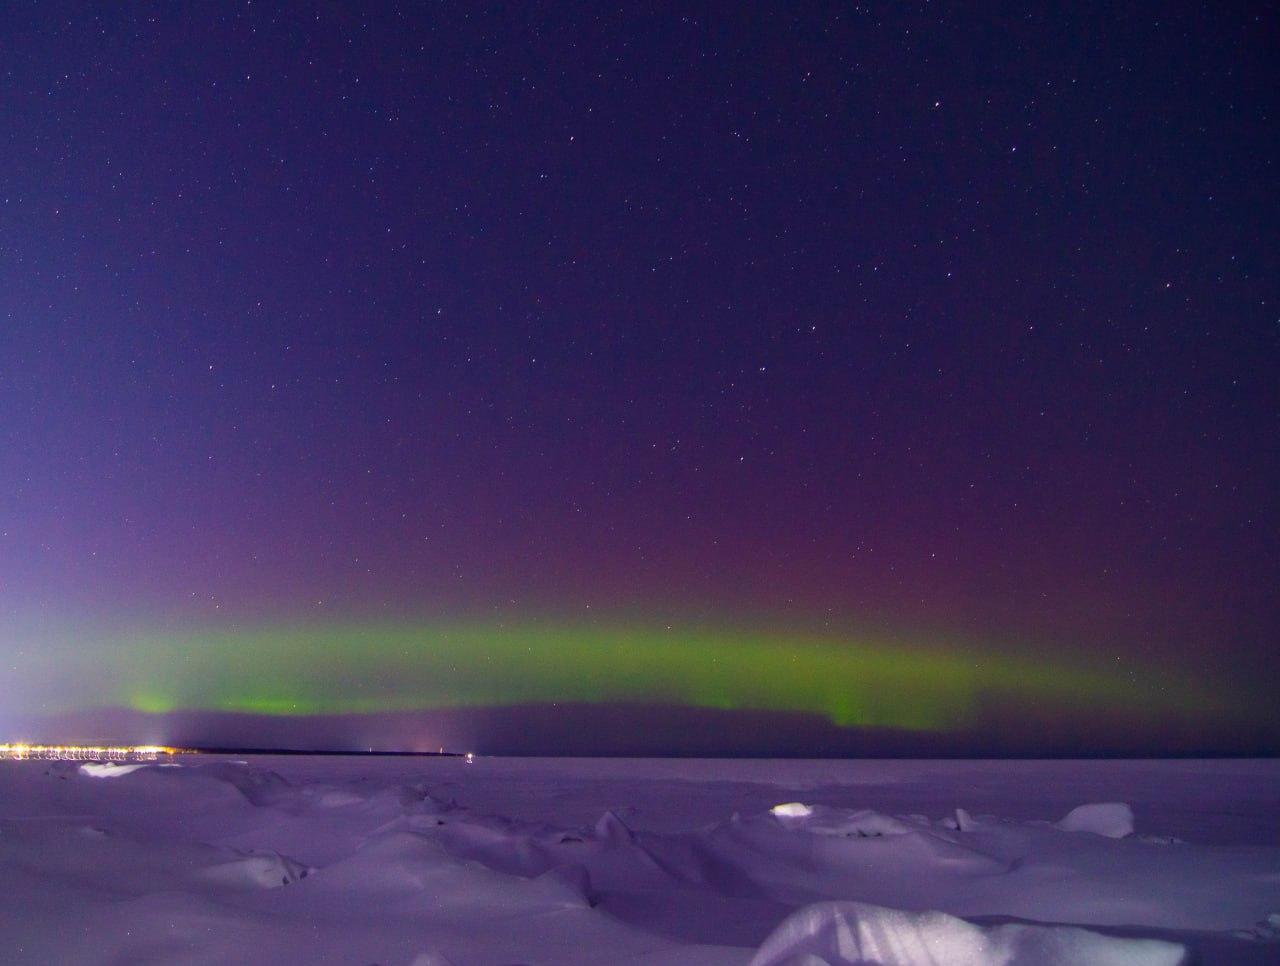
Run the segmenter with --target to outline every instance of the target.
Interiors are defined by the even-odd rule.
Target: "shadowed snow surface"
[[[192,757],[172,765],[106,766],[0,761],[0,945],[5,963],[323,963],[398,966],[619,963],[760,966],[1004,964],[1280,963],[1280,768],[1273,762],[771,762],[442,759]]]

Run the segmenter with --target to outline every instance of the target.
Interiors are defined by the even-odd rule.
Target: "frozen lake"
[[[841,761],[550,759],[259,756],[245,760],[195,755],[164,764],[84,766],[73,762],[0,761],[0,937],[8,963],[319,963],[414,966],[537,963],[805,964],[836,963],[1273,963],[1280,955],[1280,761]]]

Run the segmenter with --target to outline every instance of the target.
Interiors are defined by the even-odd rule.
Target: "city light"
[[[19,742],[0,744],[0,759],[21,760],[114,761],[153,761],[165,756],[183,753],[182,749],[151,745],[127,746],[46,745]]]

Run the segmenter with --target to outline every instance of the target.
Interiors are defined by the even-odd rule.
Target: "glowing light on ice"
[[[137,762],[129,764],[120,764],[110,761],[105,762],[88,762],[80,765],[79,770],[82,774],[99,778],[111,778],[120,777],[142,768],[148,767],[145,762]]]

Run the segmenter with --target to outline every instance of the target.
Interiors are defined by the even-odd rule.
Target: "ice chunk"
[[[1130,806],[1124,803],[1094,803],[1079,806],[1071,810],[1063,819],[1055,824],[1059,830],[1071,832],[1090,832],[1111,838],[1122,838],[1134,832],[1134,818]]]
[[[1247,930],[1238,930],[1234,933],[1241,938],[1253,940],[1268,941],[1280,940],[1280,912],[1272,912],[1264,919],[1258,922],[1254,928]]]
[[[983,927],[941,912],[915,912],[855,902],[824,902],[802,908],[783,921],[759,948],[749,966],[926,966],[1011,966],[1018,963],[1034,963],[1040,966],[1179,966],[1187,961],[1187,951],[1182,945],[1158,940],[1114,938],[1076,927],[1011,924]]]

